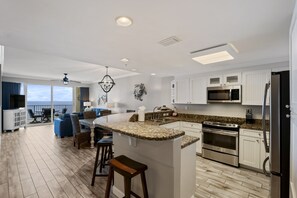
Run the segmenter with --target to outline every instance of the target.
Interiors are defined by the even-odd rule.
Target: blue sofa
[[[55,118],[54,121],[54,132],[57,137],[62,138],[66,136],[73,136],[72,126],[70,116],[70,114],[66,113],[67,114],[60,115],[59,118]]]

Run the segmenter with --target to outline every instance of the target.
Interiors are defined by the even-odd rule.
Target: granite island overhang
[[[149,194],[149,197],[162,198],[189,198],[194,197],[195,192],[196,170],[196,144],[193,144],[199,139],[189,136],[185,136],[184,131],[162,128],[162,127],[141,122],[128,122],[133,113],[125,113],[119,114],[110,115],[98,118],[93,121],[94,126],[102,127],[113,132],[114,156],[125,155],[148,166],[148,170],[146,172],[146,176]],[[124,189],[123,178],[119,175],[115,173],[115,180],[113,188],[113,193],[120,198],[124,196]],[[140,177],[135,177],[132,182],[132,190],[142,196],[142,190]]]

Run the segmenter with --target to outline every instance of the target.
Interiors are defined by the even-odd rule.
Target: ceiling
[[[4,70],[3,75],[10,77],[18,77],[48,80],[57,80],[61,81],[64,76],[64,73],[68,73],[68,77],[70,80],[79,81],[86,84],[100,81],[106,73],[106,68],[102,66],[94,64],[63,58],[56,56],[49,55],[41,53],[32,52],[27,50],[22,50],[14,48],[9,47],[5,47],[5,57]],[[124,77],[136,75],[139,73],[108,67],[108,74],[112,76],[113,79]]]
[[[0,44],[6,46],[5,65],[4,72],[8,74],[19,73],[34,76],[57,78],[61,73],[66,72],[76,80],[86,81],[98,79],[94,71],[105,65],[124,70],[123,73],[130,71],[134,68],[141,73],[156,73],[161,76],[206,72],[271,63],[288,61],[289,51],[289,29],[295,0],[183,0],[141,1],[131,0],[119,1],[111,0],[107,1],[99,0],[54,0],[50,1],[26,0],[0,0]],[[239,51],[234,60],[207,65],[202,65],[192,60],[190,52],[223,43],[232,43]],[[119,16],[130,16],[133,20],[133,25],[127,28],[116,26],[115,19]],[[159,44],[158,42],[171,36],[177,36],[182,41],[166,47]],[[127,66],[119,60],[125,57],[130,59]],[[38,64],[41,58],[43,64]]]

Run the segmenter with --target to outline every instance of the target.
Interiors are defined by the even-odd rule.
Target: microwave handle
[[[262,110],[262,126],[263,130],[264,144],[265,150],[267,154],[269,151],[269,147],[267,142],[266,129],[266,104],[268,91],[270,87],[270,82],[269,82],[265,84],[264,95]]]

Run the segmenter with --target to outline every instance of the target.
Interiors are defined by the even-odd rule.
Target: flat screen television
[[[10,108],[12,109],[21,108],[25,107],[25,95],[10,95]]]

